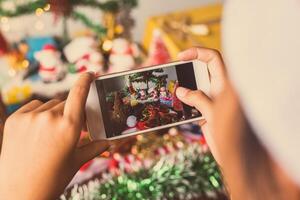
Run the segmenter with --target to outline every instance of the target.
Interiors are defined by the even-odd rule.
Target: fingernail
[[[187,93],[189,90],[189,89],[182,87],[178,87],[176,90],[176,95],[179,97],[185,97]]]

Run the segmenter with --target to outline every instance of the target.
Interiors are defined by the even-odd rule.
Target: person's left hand
[[[66,101],[52,100],[44,104],[36,100],[29,103],[22,107],[8,118],[5,125],[2,152],[0,158],[0,195],[1,199],[6,200],[16,199],[29,200],[56,199],[63,191],[74,175],[83,164],[101,153],[108,148],[108,143],[104,141],[93,142],[81,147],[77,147],[84,121],[85,105],[91,82],[95,76],[89,73],[85,73],[80,78],[70,92]]]

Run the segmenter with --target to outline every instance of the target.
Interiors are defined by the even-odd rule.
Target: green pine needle
[[[87,185],[73,188],[70,197],[62,196],[61,200],[107,200],[112,199],[119,200],[133,200],[148,199],[152,200],[175,199],[191,199],[207,197],[214,198],[223,191],[221,176],[216,163],[210,153],[202,153],[199,145],[192,145],[185,150],[181,150],[173,154],[164,156],[155,164],[150,169],[142,169],[131,174],[123,173],[119,176],[115,177],[110,176],[101,182],[98,180],[92,181]]]

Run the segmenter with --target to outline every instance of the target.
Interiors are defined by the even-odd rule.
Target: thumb
[[[98,156],[109,148],[109,143],[106,141],[93,141],[95,142],[90,142],[90,143],[78,148],[76,151],[75,156],[75,161],[78,166],[82,166],[83,164],[96,157],[97,156]]]
[[[190,90],[186,88],[180,87],[178,87],[176,91],[176,94],[179,99],[184,103],[190,106],[194,107],[199,111],[200,111],[206,120],[208,121],[211,119],[212,113],[212,102],[210,98],[200,90]]]

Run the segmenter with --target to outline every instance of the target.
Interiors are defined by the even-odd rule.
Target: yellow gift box
[[[178,53],[181,51],[194,46],[198,46],[212,48],[220,50],[221,48],[221,39],[220,34],[221,24],[220,26],[222,11],[222,4],[213,4],[215,5],[210,5],[185,11],[181,11],[164,15],[151,17],[148,21],[146,27],[143,42],[143,46],[148,51],[152,40],[153,34],[155,30],[159,30],[162,38],[165,43],[168,50],[170,54],[172,59],[176,59]]]

